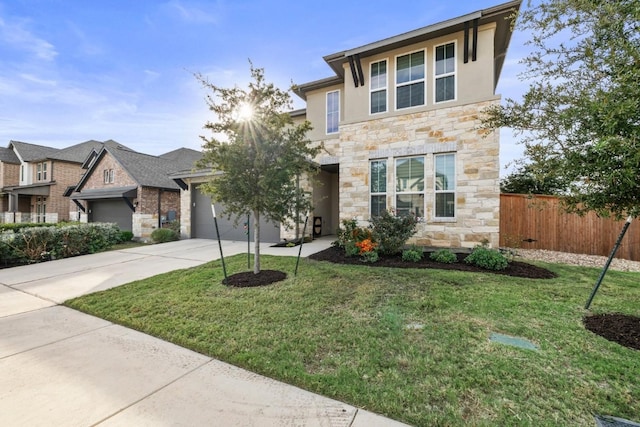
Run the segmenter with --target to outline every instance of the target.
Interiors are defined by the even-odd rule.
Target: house
[[[496,89],[511,37],[511,18],[522,2],[517,0],[424,27],[402,34],[325,56],[325,60],[334,73],[331,77],[299,85],[295,91],[306,103],[306,110],[296,112],[294,119],[308,119],[314,125],[309,138],[327,149],[316,160],[321,170],[319,176],[320,185],[314,187],[313,227],[317,235],[334,234],[341,220],[355,218],[362,224],[385,210],[392,209],[399,215],[411,214],[421,218],[413,243],[426,246],[469,247],[485,242],[496,248],[499,243],[500,198],[499,183],[499,134],[478,130],[483,109],[500,103]]]
[[[158,156],[154,156],[137,152],[111,140],[106,142],[98,149],[93,151],[86,157],[82,166],[85,170],[81,179],[65,193],[80,210],[80,220],[91,222],[116,222],[122,230],[132,231],[135,237],[144,239],[149,237],[153,229],[162,227],[165,223],[174,220],[180,220],[180,187],[168,175],[174,171],[191,169],[202,154],[197,151],[183,148]]]
[[[95,141],[88,141],[63,149],[59,149],[17,141],[10,141],[8,148],[0,150],[0,189],[4,222],[39,222],[54,223],[66,220],[75,220],[76,216],[73,207],[64,196],[65,190],[70,186],[75,185],[82,175],[82,163],[87,154],[102,143]]]

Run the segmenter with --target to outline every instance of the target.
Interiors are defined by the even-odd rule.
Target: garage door
[[[192,236],[198,238],[217,239],[211,208],[211,198],[207,195],[202,193],[197,186],[195,187],[192,194]],[[215,207],[221,239],[227,240],[244,241],[248,240],[244,228],[244,224],[248,218],[243,218],[239,221],[237,226],[234,225],[234,217],[227,219],[222,205],[216,203]],[[276,226],[272,223],[261,220],[261,242],[267,242],[276,243],[280,241],[280,226]],[[250,238],[253,242],[253,219],[251,219],[251,233]]]
[[[90,211],[89,222],[105,222],[116,223],[122,231],[132,231],[132,211],[128,205],[121,199],[106,199],[100,200],[90,201],[89,206]]]

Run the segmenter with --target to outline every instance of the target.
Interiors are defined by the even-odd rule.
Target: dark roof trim
[[[126,187],[105,188],[95,189],[88,189],[81,192],[74,192],[71,194],[71,198],[77,200],[91,200],[102,199],[125,198],[133,198],[137,197],[137,186],[128,186]]]

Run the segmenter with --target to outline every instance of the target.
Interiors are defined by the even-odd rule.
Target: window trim
[[[433,48],[433,104],[440,104],[448,102],[454,102],[457,100],[458,86],[458,72],[458,55],[457,40],[453,40],[436,45]],[[454,70],[453,72],[446,72],[442,74],[437,74],[437,56],[436,52],[439,47],[444,47],[450,44],[453,44],[454,54],[453,58]],[[452,99],[437,101],[437,80],[444,78],[449,77],[453,75],[454,81],[454,95]]]
[[[384,58],[379,60],[370,62],[369,65],[369,115],[376,115],[388,112],[389,110],[389,93],[388,89],[389,85],[389,63],[388,58]],[[373,81],[372,70],[374,64],[382,63],[383,62],[387,63],[386,64],[385,79],[384,86],[379,88],[373,89],[371,82]],[[385,92],[385,109],[382,111],[372,112],[372,94],[383,91]]]
[[[387,210],[388,180],[388,159],[384,158],[385,159],[371,159],[369,162],[369,177],[370,181],[369,190],[369,216],[373,217],[372,209],[373,205],[372,200],[374,196],[384,196],[385,204],[385,210]],[[373,192],[372,189],[373,180],[372,169],[372,163],[385,163],[385,192]]]
[[[427,177],[426,173],[427,173],[427,155],[416,155],[414,156],[406,156],[394,157],[394,179],[395,181],[394,208],[397,214],[398,210],[398,195],[422,195],[423,200],[422,205],[422,213],[421,217],[424,217],[426,214],[426,209],[427,189],[426,182],[423,182],[423,187],[421,191],[400,191],[397,184],[399,177],[397,169],[399,160],[406,160],[411,159],[418,158],[422,159],[423,173],[423,180]]]
[[[103,183],[106,184],[110,184],[114,183],[114,169],[104,169],[103,172]]]
[[[36,165],[36,181],[39,182],[47,181],[47,162],[38,162]]]
[[[337,90],[327,91],[325,97],[325,131],[326,135],[334,135],[339,133],[340,111],[340,89],[335,89]],[[330,94],[337,94],[338,99],[337,100],[337,111],[330,113],[337,114],[337,123],[335,131],[329,131],[329,97]]]
[[[434,195],[433,200],[433,218],[438,221],[455,221],[457,217],[457,205],[456,201],[457,187],[457,152],[447,152],[445,153],[438,153],[433,155],[433,191]],[[453,173],[453,190],[438,190],[437,185],[437,158],[443,156],[453,156],[453,164],[454,168]],[[453,194],[454,214],[453,216],[438,216],[437,203],[437,194]]]
[[[394,90],[395,98],[394,107],[395,111],[405,110],[415,108],[423,107],[427,105],[427,49],[423,48],[401,54],[395,56],[394,84],[395,92]],[[423,52],[424,57],[423,66],[423,78],[415,80],[412,80],[398,84],[398,58],[412,55],[419,52]],[[403,107],[398,107],[398,88],[404,86],[422,82],[424,90],[424,93],[422,103],[418,105]]]

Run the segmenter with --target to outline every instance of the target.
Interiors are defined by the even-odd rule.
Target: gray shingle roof
[[[20,161],[13,150],[8,148],[0,147],[0,162],[15,164],[20,164]]]
[[[181,170],[190,170],[195,167],[195,163],[201,159],[203,155],[202,152],[187,148],[180,148],[161,155],[159,157],[173,162],[174,166],[172,171],[167,173],[175,172]]]
[[[93,150],[98,151],[103,147],[103,143],[95,140],[91,140],[62,149],[61,149],[48,157],[51,159],[64,161],[78,163],[83,163],[84,161]]]
[[[60,150],[52,147],[49,147],[33,144],[17,141],[10,141],[9,148],[13,146],[23,161],[27,162],[31,162],[36,161],[45,160]]]

